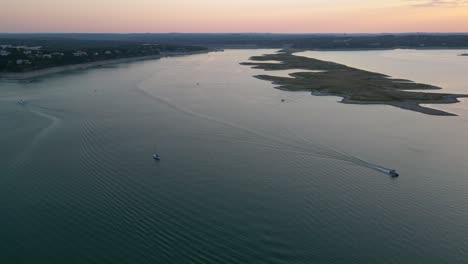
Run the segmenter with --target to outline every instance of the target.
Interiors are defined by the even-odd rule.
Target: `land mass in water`
[[[241,64],[264,70],[288,70],[295,69],[299,70],[288,77],[282,77],[267,75],[257,75],[256,78],[273,82],[280,89],[291,91],[310,91],[315,95],[330,95],[342,97],[341,103],[358,104],[384,104],[431,115],[454,116],[454,114],[439,110],[422,106],[420,104],[446,104],[460,102],[457,98],[468,97],[468,94],[455,94],[422,92],[421,90],[436,90],[442,88],[426,84],[417,83],[403,79],[395,79],[383,74],[363,70],[332,62],[294,55],[294,51],[285,50],[277,53],[251,57],[251,62],[245,62]],[[277,61],[280,63],[270,63],[266,61]],[[300,72],[301,68],[310,72]]]

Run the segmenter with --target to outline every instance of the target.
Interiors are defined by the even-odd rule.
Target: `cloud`
[[[468,0],[407,0],[407,1],[412,3],[411,5],[415,7],[454,7],[467,6],[468,4]]]

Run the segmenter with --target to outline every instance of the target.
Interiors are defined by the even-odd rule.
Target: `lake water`
[[[468,102],[437,107],[460,115],[456,117],[431,116],[387,106],[339,105],[337,97],[315,97],[306,92],[290,92],[278,90],[270,83],[251,77],[266,72],[240,65],[251,56],[274,52],[274,50],[229,50],[222,52],[124,64],[45,77],[29,82],[0,82],[0,263],[463,263],[468,257],[468,170],[467,161]],[[468,58],[455,56],[459,51],[423,51],[397,50],[364,52],[307,52],[306,55],[443,87],[447,92],[468,93],[467,80]],[[401,176],[393,178],[363,166],[358,160],[397,169]],[[160,162],[152,161],[154,149],[163,157]],[[16,103],[21,99],[26,100],[25,106]]]

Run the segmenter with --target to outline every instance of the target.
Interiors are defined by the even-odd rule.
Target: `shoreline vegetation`
[[[84,69],[116,63],[123,63],[137,60],[154,59],[179,53],[188,54],[211,51],[218,51],[228,48],[240,49],[245,48],[253,49],[264,48],[295,50],[344,50],[348,51],[365,50],[384,50],[401,48],[420,49],[458,49],[468,47],[468,34],[422,34],[418,33],[400,34],[263,34],[259,33],[247,34],[205,34],[201,33],[187,34],[179,33],[149,34],[103,34],[69,33],[15,34],[0,33],[0,79],[27,79],[49,74],[66,71]]]
[[[96,33],[56,33],[4,34],[0,33],[0,42],[6,42],[31,46],[58,47],[69,46],[74,48],[78,46],[95,46],[101,42],[105,47],[141,43],[154,43],[178,45],[185,45],[227,49],[228,48],[270,48],[279,49],[288,47],[297,49],[320,50],[368,50],[391,49],[468,49],[468,34],[464,33],[412,33],[362,34],[285,34],[263,33],[158,33],[132,33],[128,34]]]
[[[453,94],[420,92],[424,90],[438,90],[442,88],[426,84],[416,83],[409,80],[392,78],[386,75],[354,68],[332,62],[294,55],[297,50],[282,50],[275,54],[267,54],[250,58],[251,62],[245,62],[240,64],[267,71],[284,70],[298,70],[289,77],[282,77],[267,75],[261,75],[253,76],[259,79],[269,81],[278,86],[277,88],[288,91],[309,91],[314,95],[324,96],[328,95],[342,97],[341,103],[356,104],[378,104],[387,105],[431,115],[446,116],[456,116],[455,114],[423,106],[420,104],[447,104],[460,102],[457,98],[466,98],[468,94]],[[316,72],[301,72],[301,70],[311,70]],[[267,63],[267,61],[277,61],[281,63]]]
[[[0,38],[0,77],[11,79],[25,79],[52,73],[89,68],[114,63],[120,63],[146,59],[156,59],[167,56],[174,56],[208,51],[208,48],[200,46],[167,44],[163,43],[96,40],[53,38],[20,38],[21,35],[16,38]]]
[[[81,63],[57,66],[20,72],[0,72],[0,80],[26,80],[45,76],[60,73],[79,70],[83,70],[93,68],[109,65],[123,63],[127,63],[139,61],[160,59],[166,57],[171,57],[191,55],[200,54],[205,53],[212,52],[212,50],[201,50],[197,51],[169,52],[161,53],[157,55],[140,56],[123,58],[103,60]]]

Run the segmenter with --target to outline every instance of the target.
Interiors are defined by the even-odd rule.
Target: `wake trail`
[[[29,157],[41,142],[46,138],[58,127],[61,121],[58,117],[49,114],[33,109],[28,105],[23,106],[30,112],[39,117],[44,118],[50,121],[48,126],[45,127],[33,137],[29,144],[22,150],[10,164],[9,166],[12,171],[22,166],[27,161]]]
[[[151,94],[142,88],[138,84],[137,86],[138,90],[148,97],[149,97],[155,100],[163,103],[173,109],[179,112],[184,113],[188,115],[217,123],[236,129],[241,130],[251,135],[251,136],[255,136],[264,139],[268,139],[275,142],[283,144],[288,144],[281,140],[271,135],[268,135],[253,129],[245,127],[225,121],[216,118],[211,116],[195,112],[185,108],[179,106],[170,101],[169,99]]]
[[[379,165],[371,163],[348,153],[322,145],[318,143],[313,143],[292,133],[283,134],[283,138],[289,139],[290,143],[281,138],[258,131],[257,130],[245,127],[222,120],[216,118],[211,116],[195,112],[180,106],[174,103],[169,99],[150,93],[141,87],[145,80],[144,80],[136,85],[137,90],[146,96],[164,104],[172,109],[185,114],[224,125],[231,128],[245,132],[247,137],[243,140],[235,140],[238,142],[243,142],[261,147],[306,155],[335,160],[343,162],[350,163],[354,165],[372,169],[382,173],[389,174],[390,170]],[[260,140],[267,140],[277,145],[271,145],[257,142]],[[231,142],[234,137],[225,136],[225,138],[231,138]],[[225,135],[217,135],[221,137]]]
[[[351,155],[343,151],[335,149],[318,144],[315,144],[318,146],[333,154],[336,157],[343,161],[347,161],[356,165],[364,167],[375,170],[376,171],[387,174],[390,174],[392,170],[377,164],[374,164],[357,157],[358,156]],[[308,144],[312,145],[314,144],[309,141],[305,139],[298,136],[295,136],[299,139]]]

